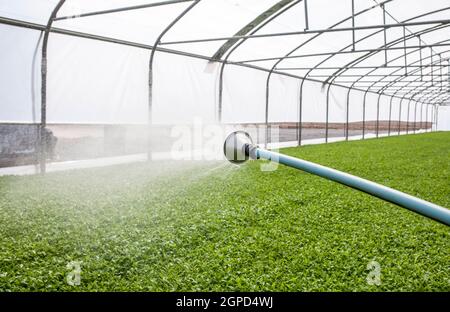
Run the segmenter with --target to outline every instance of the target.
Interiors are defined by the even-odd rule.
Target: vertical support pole
[[[392,103],[393,97],[391,95],[390,99],[389,112],[388,130],[388,136],[390,136],[391,132],[391,121],[392,107]]]
[[[385,62],[384,66],[386,67],[388,63],[388,52],[386,48],[387,44],[387,31],[385,27],[383,28],[384,42],[384,50]],[[383,25],[386,25],[386,14],[385,5],[383,4],[382,3],[381,7],[383,11]]]
[[[434,132],[433,128],[434,126],[435,111],[434,108],[435,105],[433,104],[430,105],[431,113],[430,119],[431,125],[431,132]]]
[[[186,8],[160,33],[155,42],[151,51],[149,62],[148,90],[148,127],[147,156],[148,160],[151,160],[151,151],[150,134],[153,123],[152,117],[153,103],[153,73],[154,61],[156,50],[162,39],[165,34],[185,15],[202,0],[195,0]]]
[[[438,125],[439,119],[439,107],[441,106],[437,105],[436,106],[436,131],[439,131]]]
[[[419,54],[420,60],[419,58],[420,64],[420,70],[421,80],[419,81],[423,82],[423,64],[422,47],[422,42],[420,34],[418,37],[419,41]]]
[[[410,107],[411,99],[409,99],[407,109],[407,119],[406,130],[406,134],[409,134],[409,121],[410,111]]]
[[[401,129],[401,120],[402,106],[403,98],[401,98],[399,108],[399,116],[398,131],[398,135],[400,135]]]
[[[352,10],[352,43],[352,51],[355,51],[356,33],[355,35],[355,5],[354,0],[351,0]]]
[[[426,130],[427,129],[426,122],[426,114],[425,116],[426,112],[427,104],[423,104],[422,107],[422,129]]]
[[[440,86],[442,92],[443,89],[443,81],[442,66],[442,59],[440,54],[439,56],[439,64],[440,80]]]
[[[366,99],[368,91],[367,89],[364,94],[363,101],[363,121],[362,138],[364,141],[365,137],[365,119],[366,103]]]
[[[447,76],[448,90],[447,90],[450,94],[450,59],[446,60],[448,61],[448,74]]]
[[[428,132],[428,114],[429,106],[430,105],[426,104],[426,112],[425,121],[426,119],[425,126],[425,132]]]
[[[431,56],[430,54],[431,64],[430,62],[431,70],[431,75],[432,85],[434,85],[434,73],[433,58],[433,52],[431,47],[430,46],[430,50]]]
[[[437,131],[436,122],[436,104],[433,104],[432,107],[433,113],[433,117],[432,121],[433,123],[432,128],[434,125],[434,131]]]
[[[406,40],[406,27],[403,27],[403,38],[404,50],[404,54],[405,70],[405,76],[408,76],[408,66],[407,57]]]
[[[325,143],[328,143],[329,124],[329,99],[331,84],[328,84],[326,99],[326,124],[325,139]]]
[[[351,88],[349,88],[348,91],[347,95],[346,112],[346,118],[345,135],[346,141],[348,141],[349,135],[349,108],[350,96]]]
[[[272,74],[272,72],[269,72],[266,82],[266,96],[265,101],[266,99],[265,106],[265,139],[264,143],[265,148],[268,148],[269,138],[270,133],[269,126],[269,96],[270,78]]]
[[[431,114],[430,118],[431,124],[431,132],[433,132],[434,118],[434,105],[431,105]]]
[[[222,119],[223,99],[223,80],[225,65],[227,63],[223,62],[221,65],[219,76],[219,85],[218,104],[218,111],[217,120],[219,124],[222,124]]]
[[[46,170],[47,148],[47,137],[46,133],[47,117],[47,85],[48,45],[49,37],[51,29],[53,22],[57,15],[60,9],[66,1],[64,0],[60,0],[55,7],[52,12],[47,23],[44,34],[43,39],[42,47],[41,66],[41,120],[39,130],[39,137],[38,135],[39,143],[39,165],[41,174],[45,174]]]
[[[305,79],[302,79],[300,86],[299,106],[299,114],[298,133],[298,146],[301,146],[302,138],[302,116],[303,92],[303,88]]]
[[[416,133],[417,125],[416,126],[417,112],[417,101],[415,101],[414,116],[414,134]]]
[[[420,114],[420,129],[424,128],[423,127],[423,103],[421,103]]]
[[[302,1],[304,2],[305,19],[305,30],[308,30],[309,29],[309,25],[308,10],[307,0]]]
[[[436,131],[439,131],[438,125],[439,119],[439,107],[441,106],[437,105],[436,106]]]
[[[380,137],[379,136],[379,120],[380,110],[380,106],[381,92],[378,97],[377,104],[377,112],[376,129],[376,138]]]

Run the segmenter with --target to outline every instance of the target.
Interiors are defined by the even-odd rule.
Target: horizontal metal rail
[[[357,66],[351,67],[353,66],[333,67],[316,67],[318,68],[310,67],[278,67],[275,69],[280,70],[328,70],[349,69],[369,69],[367,70],[376,69],[393,69],[404,68],[404,65],[394,65],[384,66],[380,67],[379,65],[375,65],[373,66]],[[429,65],[409,65],[408,68],[423,68],[430,67]],[[433,67],[448,67],[445,65],[433,65]],[[336,75],[334,76],[338,76],[340,75]]]
[[[375,74],[344,74],[340,75],[333,76],[335,77],[345,77],[349,78],[368,77],[384,77],[387,75]],[[426,74],[409,74],[408,77],[431,77],[436,75]],[[327,78],[331,76],[327,75],[310,75],[307,77],[316,78]],[[394,75],[389,75],[389,77],[403,77],[406,75],[402,74],[392,74]],[[444,74],[443,74],[443,76],[448,76]]]
[[[124,7],[113,9],[98,11],[91,12],[74,15],[58,17],[57,17],[52,20],[56,21],[86,17],[92,16],[109,14],[127,11],[143,9],[154,7],[174,4],[186,2],[191,2],[195,0],[170,0],[168,1],[163,1],[159,2],[140,5]]]
[[[110,43],[144,49],[150,50],[154,47],[148,45],[129,41],[85,33],[53,27],[50,32],[64,35]],[[235,63],[231,61],[215,60],[210,57],[202,55],[180,51],[172,49],[157,47],[156,51],[199,59],[206,60],[206,61],[224,63],[237,66],[249,68],[265,72],[270,72],[269,69],[250,64]],[[40,24],[8,18],[0,16],[0,24],[31,29],[39,31],[45,31],[45,26]],[[319,83],[323,83],[323,81],[311,78],[307,78],[300,76],[284,72],[276,71],[272,73],[288,77]],[[334,84],[332,85],[340,87],[347,89],[351,88],[344,85]],[[365,90],[354,88],[352,89],[358,91],[365,92]],[[368,91],[371,93],[376,93],[374,92]]]
[[[442,44],[433,44],[418,46],[396,47],[390,47],[371,49],[367,49],[344,51],[325,52],[308,54],[297,55],[293,55],[280,57],[276,57],[253,59],[239,61],[235,61],[239,63],[259,62],[276,60],[283,59],[292,59],[314,57],[320,56],[337,55],[351,54],[358,53],[365,53],[376,52],[400,50],[411,49],[415,49],[437,47],[445,47],[450,46],[450,43],[446,43]]]
[[[444,20],[422,21],[412,22],[391,24],[379,25],[373,25],[353,27],[336,28],[332,28],[317,30],[306,30],[302,31],[286,32],[266,34],[259,34],[239,36],[222,37],[198,39],[175,41],[163,42],[160,44],[165,45],[182,44],[197,43],[228,40],[237,39],[250,39],[271,37],[288,36],[298,35],[317,34],[340,32],[344,32],[356,30],[386,29],[393,28],[418,26],[436,24],[450,24],[450,19],[442,19]]]

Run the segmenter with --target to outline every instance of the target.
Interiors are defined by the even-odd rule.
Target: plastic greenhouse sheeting
[[[372,123],[378,120],[384,126],[391,119],[393,129],[398,126],[398,119],[406,123],[414,118],[415,100],[421,104],[417,108],[418,117],[435,124],[437,120],[448,123],[448,109],[434,114],[435,106],[448,104],[450,41],[447,34],[450,23],[450,5],[447,0],[355,0],[352,10],[352,0],[283,0],[204,0],[197,1],[98,0],[0,0],[0,121],[12,123],[41,123],[44,110],[46,123],[98,124],[147,124],[149,120],[149,62],[152,48],[157,45],[154,61],[151,115],[151,122],[155,124],[171,124],[190,123],[199,118],[208,123],[297,123],[301,120],[305,127],[315,124],[345,124],[357,133],[362,133],[362,121],[367,122],[367,132],[374,132]],[[48,24],[46,96],[45,110],[41,109],[41,65],[44,33]],[[338,126],[339,135],[346,136],[346,126]],[[55,18],[50,19],[56,7]]]

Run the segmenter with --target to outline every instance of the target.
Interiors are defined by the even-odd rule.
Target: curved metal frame
[[[225,67],[231,54],[248,39],[243,38],[239,40],[228,52],[222,62],[219,74],[219,87],[218,110],[218,123],[222,123],[223,96],[223,79]],[[305,0],[296,0],[290,4],[280,10],[252,30],[249,34],[254,34],[264,27],[272,21],[293,7]]]
[[[149,161],[151,158],[151,150],[150,135],[152,123],[153,98],[153,71],[154,59],[156,51],[164,35],[184,16],[202,0],[193,0],[193,2],[178,15],[159,35],[156,40],[151,51],[149,62],[149,71],[148,84],[149,90],[148,88],[149,93],[148,102],[148,121],[149,127],[148,132],[149,130],[148,137],[148,152],[147,156]]]
[[[46,157],[47,159],[46,150],[46,139],[44,134],[47,122],[47,63],[48,45],[49,37],[53,22],[62,6],[63,6],[66,0],[60,0],[55,7],[52,12],[48,20],[44,33],[42,45],[41,70],[41,118],[39,134],[39,140],[40,144],[39,151],[39,157],[40,173],[46,173]]]
[[[331,77],[337,76],[338,73],[347,71],[351,64],[352,66],[361,62],[361,61],[379,52],[372,53],[370,52],[367,54],[362,56],[355,59],[348,63],[339,70],[329,76],[331,80]],[[403,22],[407,22],[420,18],[430,15],[442,12],[443,11],[450,10],[450,7],[446,7],[438,10],[436,10],[422,14],[406,20]],[[409,37],[416,36],[423,30],[422,30],[415,33],[409,35]],[[377,31],[368,36],[371,36],[377,34],[378,34],[382,31]],[[432,29],[436,27],[431,27],[428,29]],[[404,37],[401,37],[400,40],[403,40]],[[380,69],[384,66],[379,66]],[[324,82],[328,82],[328,78],[327,80]],[[368,38],[366,37],[361,40]],[[420,50],[422,49],[417,49]]]
[[[265,113],[266,135],[265,146],[267,146],[267,138],[269,125],[268,124],[269,99],[270,94],[269,89],[271,76],[275,70],[279,63],[281,63],[284,59],[304,46],[322,34],[323,33],[319,33],[303,42],[298,46],[289,52],[283,57],[278,60],[271,68],[268,74],[266,82],[266,100]],[[339,21],[326,29],[331,29],[342,24],[356,16],[360,15],[378,7],[383,4],[384,4],[389,2],[393,0],[387,0],[382,3],[375,5],[360,11],[351,16]],[[325,140],[328,141],[328,121],[326,124],[326,135]],[[328,108],[329,88],[327,91],[327,120],[328,118]],[[303,103],[299,102],[299,107],[301,107]],[[306,78],[310,71],[303,77]],[[302,90],[299,91],[302,93]],[[302,97],[299,98],[302,100]]]
[[[269,80],[272,72],[278,65],[281,62],[303,46],[321,34],[319,34],[303,42],[303,43],[284,57],[279,59],[273,66],[271,70],[268,75],[267,81]],[[317,68],[322,64],[330,59],[336,55],[331,55],[326,58],[317,64],[305,74],[306,78],[313,70]],[[356,13],[355,16],[366,12],[385,4],[386,3],[381,3],[377,5]],[[358,42],[365,40],[377,34],[383,30],[373,33],[368,35],[362,38],[357,41]],[[266,87],[266,113],[268,110],[268,90],[269,86],[267,82]],[[400,41],[404,41],[404,37],[399,38],[388,43],[394,45]],[[449,8],[439,10],[426,13],[421,16],[425,16],[430,14],[434,14],[439,11],[445,10]],[[328,143],[328,121],[326,127],[326,135],[325,139]],[[348,141],[348,122],[346,122],[346,138]],[[379,52],[372,52],[368,53],[365,57],[369,57]],[[365,135],[365,120],[363,120],[363,139]],[[353,43],[347,46],[339,51],[343,51],[353,45]],[[327,93],[327,101],[326,105],[329,106],[328,88]],[[351,68],[348,64],[344,67],[346,71]],[[338,25],[344,21],[342,21],[330,27],[334,27]],[[334,83],[327,80],[322,83]],[[344,19],[345,22],[354,16]],[[366,94],[365,92],[364,99],[364,106]],[[433,31],[435,27],[431,27],[433,28],[429,31]],[[421,30],[420,33],[424,33],[424,30]],[[327,110],[327,120],[328,118],[328,108]],[[409,20],[413,20],[418,17],[416,17]],[[352,89],[353,85],[348,89]],[[436,28],[441,29],[439,26]],[[335,74],[332,75],[335,77]]]
[[[291,34],[296,33],[309,33],[314,35],[307,39],[276,61],[267,72],[265,102],[265,119],[266,133],[265,142],[267,146],[269,135],[269,120],[270,80],[273,73],[289,76],[300,80],[299,91],[298,144],[301,145],[302,133],[302,113],[304,80],[311,80],[311,73],[327,61],[340,54],[350,52],[359,52],[354,48],[356,44],[383,32],[385,40],[384,44],[378,49],[367,50],[366,54],[354,59],[338,69],[324,81],[320,81],[323,85],[327,85],[326,104],[326,118],[325,141],[328,142],[330,89],[332,85],[338,85],[335,80],[339,77],[344,77],[346,72],[378,53],[383,53],[387,55],[388,48],[394,49],[395,45],[403,41],[405,54],[393,59],[380,66],[369,67],[369,72],[364,75],[356,75],[357,79],[351,82],[351,86],[342,86],[348,88],[346,107],[345,138],[349,139],[349,127],[350,95],[352,90],[364,91],[363,110],[363,139],[365,135],[365,119],[366,97],[369,92],[378,94],[377,107],[376,136],[379,136],[380,99],[383,95],[390,96],[389,113],[389,123],[388,136],[391,132],[392,102],[394,97],[400,98],[399,119],[399,134],[401,127],[401,112],[404,99],[409,99],[406,132],[409,133],[410,103],[415,102],[415,118],[414,133],[416,129],[417,102],[421,104],[421,124],[423,120],[423,105],[427,106],[425,116],[428,131],[429,117],[436,120],[436,130],[437,125],[439,106],[450,98],[448,91],[443,87],[442,60],[441,54],[450,52],[446,50],[439,53],[433,53],[432,45],[422,45],[421,35],[450,27],[449,20],[442,20],[417,22],[417,19],[450,10],[450,6],[412,17],[400,22],[394,19],[399,24],[386,24],[386,14],[391,15],[385,10],[385,5],[393,0],[387,0],[355,13],[352,0],[352,14],[323,30],[309,30],[308,21],[304,32],[295,32],[280,34],[255,34],[262,28],[290,9],[303,1],[305,5],[305,18],[308,15],[306,0],[296,0],[289,3],[278,3],[280,9],[267,16],[259,15],[259,24],[249,31],[249,35],[231,37],[234,41],[229,44],[230,49],[223,59],[211,60],[220,62],[218,120],[222,122],[223,90],[223,80],[225,65],[230,64],[265,70],[251,65],[245,65],[238,62],[229,62],[230,55],[237,49],[249,38]],[[148,109],[148,122],[152,125],[153,87],[153,68],[155,55],[160,45],[171,43],[161,41],[165,34],[186,14],[202,0],[169,0],[154,4],[127,7],[88,13],[78,16],[70,16],[56,17],[59,11],[66,1],[60,0],[54,8],[43,31],[41,70],[41,119],[39,131],[40,151],[39,163],[41,173],[45,172],[46,163],[44,131],[47,123],[47,54],[49,37],[54,21],[63,19],[94,15],[106,14],[149,7],[153,6],[192,1],[158,36],[151,50],[149,62],[149,71],[148,84],[149,88]],[[306,75],[302,77],[280,72],[277,68],[285,59],[292,58],[294,53],[324,33],[351,30],[353,42],[338,51],[329,55],[307,71]],[[383,10],[384,25],[371,25],[366,27],[375,31],[355,41],[355,30],[363,28],[354,26],[355,17],[379,7]],[[389,64],[403,57],[406,59],[404,65],[374,81],[364,90],[357,88],[355,84],[364,82],[362,78],[373,73],[380,68],[388,68]],[[403,27],[404,32],[402,37],[386,43],[386,29],[390,27]],[[408,63],[407,56],[418,51],[422,54],[422,49],[430,47],[431,55],[418,61]],[[407,52],[406,50],[414,47],[406,47],[406,41],[416,36],[419,40],[419,48]],[[431,25],[438,24],[428,28],[406,34],[406,28],[410,25]],[[431,82],[422,80],[424,68],[430,68]],[[348,28],[336,28],[340,25],[351,20],[354,27]],[[413,80],[405,80],[405,77],[419,73],[418,78]],[[431,57],[429,64],[425,65],[421,62]],[[120,44],[119,40],[107,38],[111,42]],[[385,84],[377,90],[372,90],[380,83]],[[396,75],[400,70],[405,70],[405,75]],[[393,77],[397,79],[386,81],[386,77]],[[397,86],[393,94],[387,92]],[[440,45],[450,40],[439,41]],[[435,82],[435,76],[440,77],[439,81]],[[180,52],[181,55],[195,56]],[[440,74],[436,73],[436,64]],[[417,87],[412,83],[421,83]],[[353,51],[345,51],[350,47]],[[399,96],[401,91],[404,96]],[[207,40],[219,40],[216,38]],[[432,60],[437,56],[438,60]],[[414,65],[420,62],[419,66]],[[70,35],[70,31],[65,32]]]
[[[400,134],[401,122],[401,111],[399,114],[399,132]],[[408,134],[409,118],[409,113],[408,111],[407,121],[407,132]],[[420,94],[420,92],[418,92],[413,95],[413,96],[410,97],[410,101],[414,99],[414,97],[416,94]],[[394,92],[393,96],[394,96],[403,88],[401,88]],[[407,95],[409,94],[405,94],[402,98],[402,101]],[[392,101],[391,100],[390,110],[391,112],[392,102]],[[414,132],[415,134],[415,129],[416,125],[414,125]],[[409,111],[409,103],[411,102],[408,102],[408,109]],[[390,124],[389,126],[389,134],[390,132]],[[415,81],[410,81],[413,82]],[[418,80],[417,78],[416,80]],[[391,98],[392,100],[392,97]],[[389,121],[390,123],[390,120]]]
[[[354,65],[355,61],[357,64],[361,62],[357,60],[354,60],[343,67],[342,71],[344,72],[353,67],[350,64]],[[426,13],[420,16],[421,17],[425,16],[446,10],[450,9],[450,8],[446,8]],[[316,68],[336,55],[331,55],[314,66],[313,69]],[[363,60],[374,55],[380,51],[375,52],[370,52],[366,55],[359,57]],[[425,30],[427,31],[422,30],[417,33],[422,33],[429,31],[434,31],[436,27],[438,30],[444,28],[441,26],[433,27],[430,29]],[[389,43],[389,44],[393,45],[402,40],[405,42],[405,36],[395,40]],[[382,32],[378,31],[363,38],[358,41],[364,40],[380,32]],[[348,118],[347,116],[346,125],[346,138],[348,141]],[[347,98],[347,111],[349,104],[349,97],[350,91],[348,91]],[[330,77],[334,78],[338,76],[339,71],[334,73]],[[380,66],[366,73],[369,74],[379,68],[381,68],[384,66]],[[362,75],[358,80],[353,83],[349,90],[351,90],[356,82],[362,79]],[[365,120],[363,120],[363,139],[364,137],[364,126]],[[414,33],[409,35],[409,37],[418,35]],[[349,45],[339,51],[343,51],[349,47]],[[308,76],[312,70],[309,70],[305,76]],[[367,92],[364,95],[364,106],[365,104],[365,100]],[[407,21],[413,20],[419,17],[415,17],[408,20]],[[380,121],[377,116],[377,126]],[[391,75],[385,75],[383,79],[390,76]],[[403,68],[407,68],[407,62]],[[405,55],[411,53],[415,53],[414,52],[405,53]],[[323,83],[328,83],[328,78],[327,80]],[[389,73],[392,74],[396,72],[396,71]],[[377,128],[377,137],[378,135],[378,127]],[[327,100],[327,107],[328,105],[328,98]],[[421,48],[417,50],[423,50]],[[382,82],[382,79],[378,80]],[[355,43],[352,43],[352,47],[353,45]],[[371,88],[369,86],[368,90]],[[377,107],[377,112],[379,109]],[[390,129],[388,131],[390,134]],[[383,46],[386,47],[386,44]],[[400,123],[399,128],[400,130]],[[390,109],[391,111],[391,106]],[[348,112],[347,113],[348,116]]]
[[[386,75],[382,75],[382,76],[383,77],[378,80],[381,81],[385,78],[390,77],[392,73],[396,73],[396,72],[401,70],[405,67],[400,65],[399,69],[396,70],[391,73]],[[385,90],[386,87],[389,86],[398,81],[401,81],[401,78],[396,78],[395,80],[388,82],[387,81],[387,85],[381,88],[381,91]],[[404,56],[400,56],[396,58],[395,58],[388,62],[389,63],[397,60],[403,57]],[[352,83],[353,84],[349,87],[352,88],[361,78],[362,80],[362,75],[359,79]],[[390,131],[391,117],[390,117],[389,118],[389,124],[388,135],[390,135]],[[379,66],[368,73],[369,74],[374,71],[380,68],[383,68],[383,66]],[[395,96],[402,88],[393,93],[395,94],[393,95],[387,95],[390,96]],[[418,62],[419,61],[416,61],[409,64],[406,66],[413,65]],[[370,88],[375,85],[375,81],[373,84],[366,89],[368,90],[372,89]],[[390,107],[390,115],[391,116],[392,102],[391,100]],[[407,54],[417,52],[417,50],[409,52]],[[431,62],[430,64],[425,67],[432,67],[432,66]],[[410,82],[413,82],[419,80],[417,79],[412,81]],[[422,59],[418,60],[421,62],[424,60]],[[422,71],[422,67],[420,67],[421,72]],[[424,31],[425,30],[420,31],[423,33]],[[447,40],[442,41],[445,42],[449,40]],[[399,77],[404,77],[403,75]],[[378,117],[377,119],[377,124],[378,122]],[[416,72],[419,70],[415,70]],[[425,82],[423,83],[427,83],[429,82]]]

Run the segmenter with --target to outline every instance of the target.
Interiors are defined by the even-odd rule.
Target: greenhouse
[[[448,216],[450,203],[450,2],[443,0],[0,0],[0,287],[0,291],[348,291],[450,291]],[[381,279],[369,280],[373,262],[381,267]],[[258,161],[234,161],[240,152]],[[229,158],[226,138],[236,133]],[[350,174],[358,180],[353,184],[346,180]],[[294,157],[306,162],[292,166]],[[343,176],[329,178],[339,169]]]

